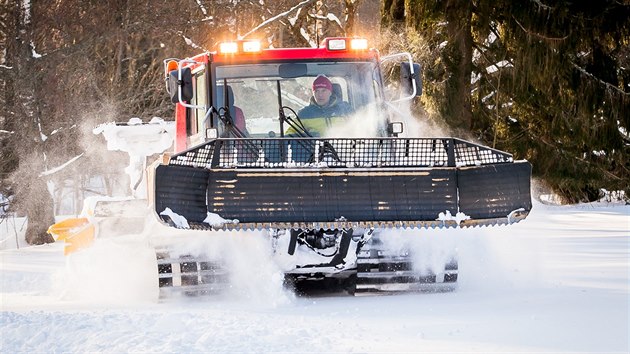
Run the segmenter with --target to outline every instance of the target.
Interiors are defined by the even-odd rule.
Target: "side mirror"
[[[389,135],[397,137],[397,136],[403,132],[403,128],[404,126],[402,122],[392,122],[388,124],[388,131]]]
[[[178,70],[174,70],[169,72],[168,81],[168,93],[170,94],[172,103],[179,103],[179,93],[181,90],[181,101],[186,102],[190,102],[193,98],[192,76],[190,68],[182,68],[181,71],[181,81],[179,80],[178,75]]]
[[[414,63],[412,68],[408,62],[402,62],[400,66],[400,74],[401,86],[404,94],[410,95],[414,95],[414,83],[415,85],[415,96],[420,96],[422,93],[422,86],[421,69],[420,64]],[[411,72],[413,67],[413,73]]]

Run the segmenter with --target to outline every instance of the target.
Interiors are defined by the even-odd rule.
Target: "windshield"
[[[216,84],[217,88],[214,100],[220,108],[225,105],[224,86],[228,86],[228,100],[236,109],[231,108],[236,126],[243,125],[242,130],[246,130],[248,135],[254,137],[266,137],[281,136],[280,116],[280,104],[284,107],[283,114],[294,117],[306,107],[313,104],[313,83],[319,74],[328,77],[333,98],[327,104],[332,109],[332,115],[346,115],[380,100],[380,78],[375,64],[370,62],[313,62],[311,63],[288,63],[233,65],[216,67]],[[318,135],[320,129],[313,124],[305,124],[310,130],[309,135]],[[284,134],[292,134],[291,126],[284,122],[283,126]],[[329,118],[328,127],[336,121]],[[329,108],[321,106],[323,112]],[[311,123],[306,119],[300,119],[304,122]],[[341,112],[338,107],[344,107]]]

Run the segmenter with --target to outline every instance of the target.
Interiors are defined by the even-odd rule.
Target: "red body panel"
[[[178,153],[186,149],[187,134],[186,121],[186,109],[182,104],[177,103],[175,109],[176,134],[175,141],[175,153]]]
[[[377,50],[373,49],[369,49],[355,50],[351,49],[339,50],[329,50],[325,44],[328,38],[321,47],[315,48],[286,48],[264,49],[260,52],[250,53],[223,54],[215,52],[209,53],[203,53],[189,59],[199,63],[236,64],[243,63],[272,62],[279,62],[297,60],[320,60],[324,61],[347,60],[379,60],[379,54]],[[186,123],[187,109],[180,104],[176,104],[175,114],[176,126],[175,153],[186,150],[187,146],[187,128]],[[192,63],[188,63],[184,65],[193,69],[199,65]]]
[[[332,60],[338,59],[345,60],[365,60],[376,59],[379,53],[375,50],[329,50],[323,47],[319,48],[292,48],[266,49],[258,53],[222,54],[214,54],[212,60],[216,63],[229,63],[233,64],[241,62],[245,63],[258,62],[278,62],[290,60],[317,60],[321,59]]]

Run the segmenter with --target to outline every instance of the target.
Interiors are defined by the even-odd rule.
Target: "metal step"
[[[170,298],[178,296],[187,296],[193,297],[213,295],[219,295],[224,293],[230,286],[226,283],[215,283],[211,284],[206,284],[190,285],[178,287],[160,287],[159,292],[159,297],[162,299],[166,298]]]
[[[452,291],[456,289],[456,283],[392,283],[388,284],[381,284],[377,285],[369,284],[357,284],[353,295],[358,296],[371,294],[396,293],[425,292],[431,293],[448,292]]]
[[[158,280],[160,291],[160,297],[168,296],[174,294],[181,294],[189,296],[194,296],[215,294],[219,294],[229,287],[229,273],[219,260],[211,260],[206,257],[194,257],[187,255],[176,257],[170,257],[166,252],[157,252],[156,254],[158,269]]]
[[[448,262],[442,272],[432,273],[421,273],[414,269],[412,256],[406,252],[395,254],[381,248],[377,241],[365,247],[359,254],[357,260],[357,276],[354,294],[359,295],[366,293],[391,292],[435,292],[452,291],[456,286],[458,274],[458,266],[455,260]]]

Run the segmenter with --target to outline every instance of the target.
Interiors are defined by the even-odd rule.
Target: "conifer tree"
[[[430,59],[425,63],[424,74],[427,97],[422,100],[458,134],[462,127],[470,127],[472,136],[485,143],[514,153],[516,158],[526,158],[532,162],[535,174],[545,181],[568,202],[591,201],[600,197],[600,189],[623,190],[630,196],[630,84],[629,48],[630,44],[630,3],[611,0],[597,2],[577,1],[496,1],[491,3],[471,0],[402,0],[385,2],[382,10],[385,27],[404,22],[409,38],[420,37],[423,44],[416,46],[416,57]]]

